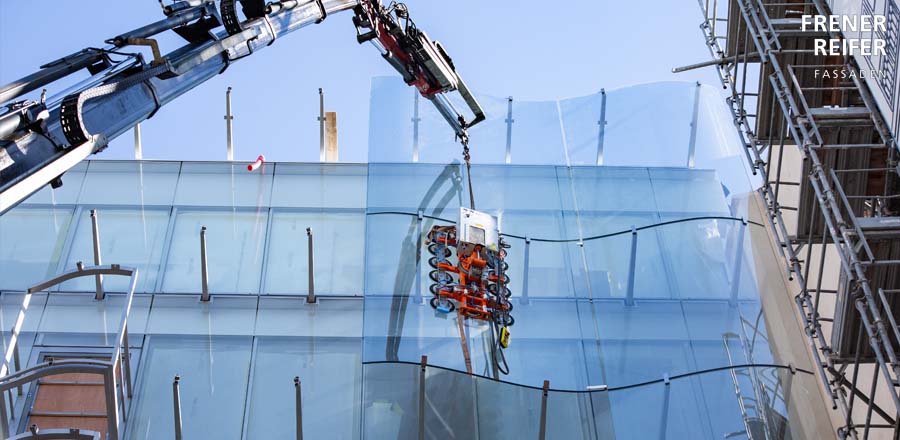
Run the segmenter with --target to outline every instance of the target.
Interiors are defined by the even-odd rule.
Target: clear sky
[[[712,68],[672,75],[671,67],[709,60],[699,26],[702,16],[695,0],[650,0],[635,2],[604,0],[573,0],[566,2],[527,0],[406,0],[416,25],[444,44],[467,83],[476,92],[525,100],[573,97],[644,82],[682,80],[719,85]],[[163,108],[154,118],[142,124],[144,159],[225,159],[224,91],[232,85],[235,120],[235,158],[252,159],[263,152],[269,160],[318,161],[318,87],[326,91],[326,110],[338,112],[341,161],[364,162],[367,157],[368,106],[371,77],[394,73],[371,45],[357,45],[350,11],[330,16],[323,24],[310,26],[276,41],[274,45],[231,66],[228,70]],[[35,71],[40,65],[89,46],[103,46],[103,40],[164,17],[156,0],[0,0],[0,83],[6,83]],[[105,158],[133,158],[132,136],[126,133],[100,155]],[[181,45],[177,36],[160,39],[166,51]]]

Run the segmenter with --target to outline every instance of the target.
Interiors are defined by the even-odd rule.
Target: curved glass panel
[[[537,438],[543,429],[547,438],[585,439],[703,438],[727,438],[741,436],[780,439],[799,438],[802,427],[792,425],[790,409],[796,398],[802,403],[805,394],[816,390],[812,373],[768,365],[738,366],[683,376],[667,377],[645,383],[599,391],[558,391],[552,388],[545,392],[540,387],[516,385],[445,369],[406,363],[368,363],[363,366],[364,388],[363,438],[416,438],[421,431],[426,438],[508,439]]]

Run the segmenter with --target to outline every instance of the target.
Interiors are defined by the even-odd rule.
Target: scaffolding
[[[784,260],[787,275],[799,288],[795,298],[820,377],[834,409],[838,409],[843,424],[837,431],[839,438],[898,437],[900,362],[898,357],[900,301],[895,294],[900,292],[900,187],[897,145],[853,57],[815,55],[814,40],[820,38],[838,39],[843,36],[801,27],[802,15],[831,15],[823,0],[722,0],[698,0],[705,19],[700,25],[713,60],[674,71],[714,65],[728,94],[727,101],[753,171],[764,182],[758,192],[767,211],[769,229]]]

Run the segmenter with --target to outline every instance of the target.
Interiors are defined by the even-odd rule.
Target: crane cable
[[[458,136],[460,141],[463,146],[463,156],[466,166],[466,172],[468,184],[468,189],[470,200],[470,209],[475,210],[475,204],[471,173],[471,168],[469,144],[469,138],[464,124],[462,131]]]

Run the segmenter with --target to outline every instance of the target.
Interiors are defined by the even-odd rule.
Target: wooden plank
[[[326,112],[325,116],[326,122],[325,144],[326,158],[326,162],[338,162],[339,158],[337,124],[337,112]]]

